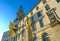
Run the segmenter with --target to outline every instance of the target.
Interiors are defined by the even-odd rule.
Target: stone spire
[[[15,18],[14,22],[18,22],[15,24],[18,24],[19,20],[20,21],[25,17],[22,6],[20,6],[19,10],[16,15],[16,20]]]
[[[16,18],[20,20],[25,16],[23,10],[22,6],[20,6],[19,12],[17,14]],[[23,16],[23,17],[22,18],[22,16]]]
[[[20,6],[19,10],[16,15],[16,19],[14,20],[21,20],[25,17],[22,6]],[[22,18],[22,16],[23,16],[23,17]]]

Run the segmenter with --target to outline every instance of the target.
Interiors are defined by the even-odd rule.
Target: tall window
[[[43,41],[50,41],[50,40],[47,33],[43,33],[42,38]]]
[[[37,38],[38,37],[34,37],[33,41],[38,41]]]
[[[47,14],[49,19],[51,23],[56,21],[56,17],[55,16],[54,11],[51,11],[51,12]]]
[[[38,17],[42,16],[41,12],[39,12],[37,13]]]
[[[32,15],[31,20],[33,23],[34,21],[34,17]]]
[[[45,6],[46,11],[48,11],[50,8],[48,4]]]
[[[35,31],[36,29],[36,27],[33,23],[32,28],[32,30]]]
[[[44,27],[43,19],[42,18],[39,22],[41,27]]]
[[[58,2],[60,2],[60,0],[55,0]]]

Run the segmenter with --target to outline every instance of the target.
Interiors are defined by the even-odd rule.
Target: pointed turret
[[[25,17],[22,6],[20,6],[19,10],[16,15],[16,19],[14,20],[15,24],[16,26],[20,20],[21,21],[24,17]]]
[[[18,20],[22,20],[20,19],[24,18],[25,15],[24,14],[22,6],[20,6],[19,12],[18,12],[16,17]],[[23,17],[22,18],[22,16],[23,16]]]

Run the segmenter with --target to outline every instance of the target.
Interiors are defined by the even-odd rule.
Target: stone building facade
[[[9,25],[10,33],[10,37],[13,38],[13,41],[17,41],[17,37],[16,39],[17,35],[17,31],[16,33],[18,27],[18,23],[25,17],[22,6],[20,6],[19,10],[16,15],[16,17],[13,22],[10,22],[10,27]],[[22,16],[23,16],[23,17],[22,18]]]
[[[13,41],[13,40],[10,36],[10,31],[7,31],[3,33],[2,40],[0,41]]]
[[[60,41],[60,0],[41,0],[41,1],[36,4],[38,5],[35,5],[31,11],[20,21],[18,25],[17,36],[17,41]]]

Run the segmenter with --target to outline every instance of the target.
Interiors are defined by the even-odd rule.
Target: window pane
[[[34,20],[34,17],[31,17],[31,21],[33,24]]]
[[[42,16],[41,12],[39,12],[37,13],[38,17]]]
[[[45,33],[43,34],[43,38],[45,38],[49,35],[46,33]]]
[[[49,38],[47,33],[45,33],[42,35],[43,41],[49,41]]]
[[[60,0],[55,0],[58,2],[60,2]]]
[[[31,17],[31,20],[34,21],[34,19],[35,18]]]
[[[56,19],[56,18],[53,12],[49,13],[51,14],[48,14],[49,19],[51,23],[57,20]]]
[[[50,8],[48,4],[45,6],[46,11],[48,11]]]
[[[34,37],[33,41],[38,41],[36,37]]]
[[[40,26],[43,27],[44,25],[42,18],[39,22],[40,22]]]

